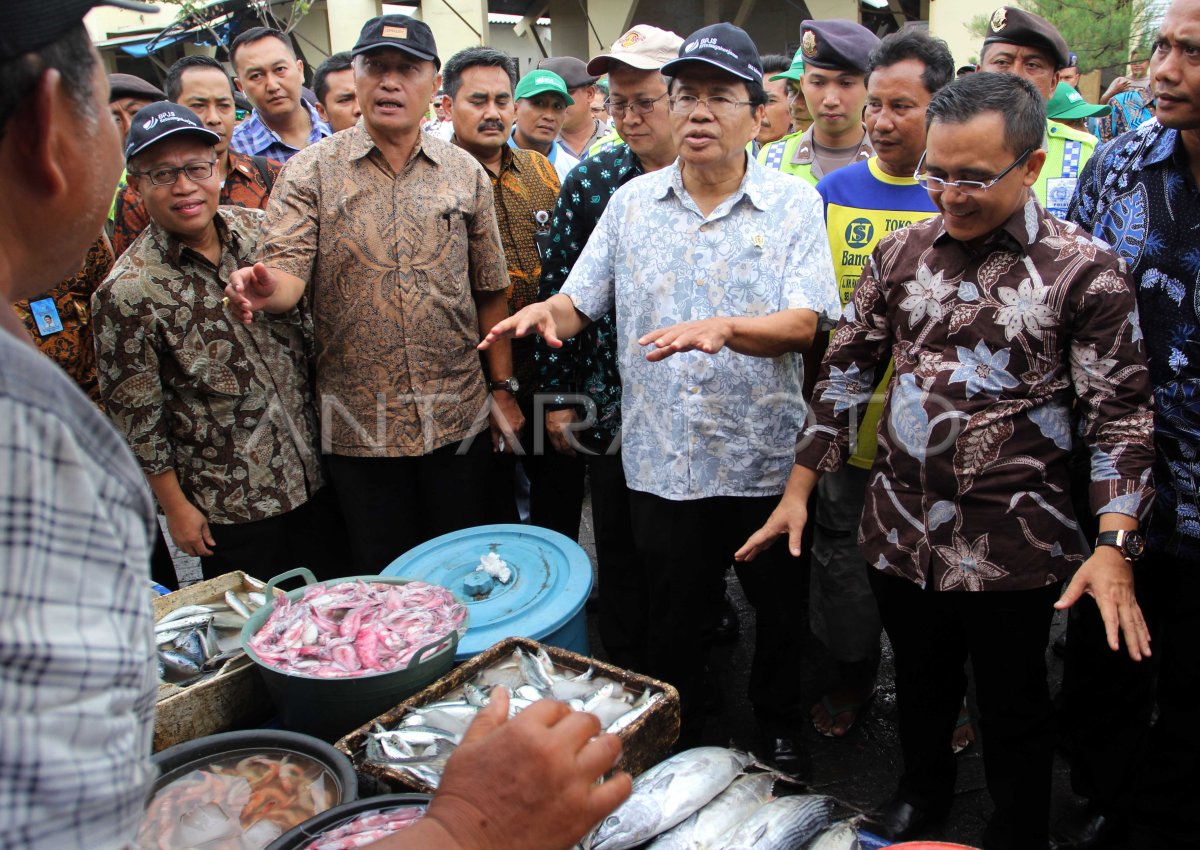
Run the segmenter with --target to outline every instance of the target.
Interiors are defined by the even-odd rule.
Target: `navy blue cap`
[[[869,55],[881,41],[874,33],[859,24],[845,20],[804,20],[801,25],[801,49],[805,66],[827,70],[846,71],[864,75],[867,73]]]
[[[661,67],[661,74],[674,77],[689,63],[701,63],[716,67],[744,80],[761,83],[764,76],[757,47],[744,30],[730,23],[718,23],[700,29],[684,40],[679,49],[679,58],[666,63]]]
[[[125,158],[127,162],[133,157],[165,138],[182,134],[189,134],[209,145],[216,146],[221,140],[221,136],[205,127],[197,115],[185,106],[166,100],[146,105],[134,115],[126,140],[125,149]]]
[[[403,14],[390,14],[376,17],[366,22],[362,29],[358,40],[350,52],[354,57],[370,51],[386,47],[396,48],[416,58],[433,62],[439,70],[441,65],[432,31],[426,23]]]

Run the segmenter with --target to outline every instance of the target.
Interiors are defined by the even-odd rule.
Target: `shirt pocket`
[[[462,206],[452,202],[439,204],[435,202],[426,202],[426,208],[414,217],[420,232],[414,235],[413,267],[433,277],[465,276],[468,263],[468,212]]]

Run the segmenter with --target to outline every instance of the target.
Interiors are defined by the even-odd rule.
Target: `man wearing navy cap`
[[[800,96],[805,98],[814,123],[807,131],[795,133],[764,147],[758,154],[758,163],[801,177],[814,186],[825,175],[854,162],[865,161],[875,152],[861,119],[866,98],[865,73],[870,52],[880,40],[865,27],[849,21],[839,20],[819,21],[805,20],[801,26],[801,47],[803,74],[800,83]]]
[[[560,292],[494,327],[480,347],[537,331],[554,350],[615,306],[622,395],[621,451],[630,497],[634,545],[646,571],[646,671],[678,686],[683,702],[683,744],[703,741],[704,673],[711,627],[722,604],[725,574],[740,534],[765,518],[790,469],[795,438],[786,431],[803,419],[801,352],[811,344],[820,317],[835,317],[839,308],[818,196],[810,186],[755,165],[745,148],[760,128],[765,99],[759,55],[744,30],[718,23],[695,32],[661,71],[671,79],[668,95],[678,161],[625,185],[614,194]],[[749,688],[766,756],[788,771],[805,770],[798,742],[800,637],[793,618],[800,573],[778,546],[752,569],[738,569],[739,579],[756,612],[756,648]]]
[[[980,55],[979,71],[1016,74],[1031,82],[1048,102],[1052,96],[1059,72],[1069,66],[1071,54],[1064,39],[1053,25],[1038,15],[1013,6],[1001,6],[991,15]],[[1056,121],[1048,120],[1045,141],[1046,161],[1032,189],[1041,205],[1053,215],[1064,219],[1082,169],[1095,150],[1096,138],[1089,133],[1071,128]]]

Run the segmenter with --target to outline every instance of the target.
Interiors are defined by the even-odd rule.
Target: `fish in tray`
[[[607,732],[615,734],[626,728],[665,698],[664,693],[647,690],[639,695],[628,691],[619,682],[596,675],[592,669],[581,672],[556,667],[544,648],[530,654],[519,647],[506,661],[481,671],[475,680],[448,694],[440,701],[415,708],[402,717],[398,727],[390,730],[379,725],[366,735],[365,762],[387,767],[410,776],[431,787],[437,788],[447,753],[444,748],[456,746],[480,709],[488,704],[492,687],[502,686],[510,689],[509,715],[513,716],[540,699],[551,698],[566,702],[577,710],[593,713]]]
[[[774,771],[741,775],[715,798],[681,823],[658,836],[647,846],[647,850],[713,850],[721,841],[762,806],[773,799],[773,786],[780,775]]]
[[[779,798],[765,804],[756,811],[719,845],[722,850],[792,850],[802,846],[830,824],[832,811],[836,803],[833,798],[821,795],[800,795]]]
[[[807,850],[860,850],[861,846],[856,829],[852,821],[842,821],[829,827],[817,835],[807,846]]]
[[[215,675],[227,661],[241,654],[240,632],[250,613],[265,603],[265,598],[258,593],[240,594],[230,591],[225,594],[225,600],[199,605],[182,606],[165,615],[156,622],[154,630],[158,653],[159,678],[161,683],[177,689],[191,685]],[[176,691],[171,689],[165,696]]]
[[[748,753],[717,747],[699,747],[682,752],[660,763],[636,778],[630,798],[599,824],[587,845],[592,850],[624,850],[637,846],[683,822],[719,795],[754,761]]]

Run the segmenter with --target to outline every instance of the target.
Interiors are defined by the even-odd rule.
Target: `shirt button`
[[[694,386],[690,388],[690,393],[695,394],[699,392],[699,387],[695,386]]]
[[[697,286],[703,286],[705,283],[704,279],[698,279],[697,282]]]

